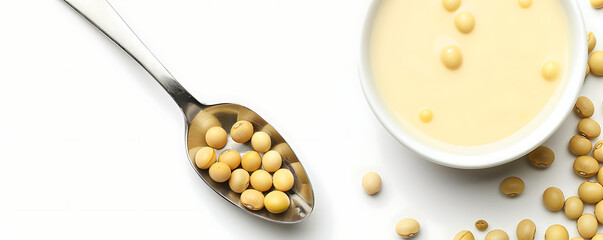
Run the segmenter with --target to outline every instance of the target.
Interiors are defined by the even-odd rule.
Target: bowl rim
[[[542,123],[517,142],[496,151],[472,155],[464,155],[448,152],[438,149],[423,142],[407,131],[392,115],[382,102],[380,98],[372,77],[369,56],[369,44],[374,17],[380,5],[383,0],[373,0],[365,15],[364,22],[361,32],[360,51],[360,63],[359,70],[360,80],[364,95],[372,110],[384,127],[402,144],[429,161],[448,167],[464,169],[482,169],[501,165],[515,160],[523,156],[542,144],[556,132],[573,109],[574,103],[580,92],[584,79],[584,75],[588,58],[587,37],[584,22],[581,11],[576,1],[561,1],[567,15],[570,38],[569,63],[567,83],[560,96],[558,101]]]

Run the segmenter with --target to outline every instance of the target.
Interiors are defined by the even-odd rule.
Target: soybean
[[[264,199],[264,205],[267,210],[272,213],[281,213],[287,210],[290,204],[290,200],[286,193],[276,190],[274,190],[266,195]]]
[[[595,159],[593,157],[587,156],[580,156],[575,159],[573,166],[575,173],[582,177],[591,177],[597,174],[599,170],[599,162]]]
[[[475,24],[475,20],[473,16],[470,12],[464,11],[460,11],[455,17],[454,22],[457,29],[462,33],[467,34],[471,32],[474,28]]]
[[[578,195],[583,202],[585,203],[594,204],[602,200],[603,198],[603,186],[596,182],[592,182],[586,181],[579,186],[578,191]]]
[[[591,117],[594,113],[594,105],[592,101],[588,98],[584,96],[580,96],[576,101],[574,108],[575,113],[580,117],[582,118],[586,118]]]
[[[569,234],[566,228],[560,225],[552,225],[546,230],[545,235],[545,240],[569,240]]]
[[[381,177],[380,177],[378,173],[374,172],[369,172],[364,175],[362,179],[362,186],[364,190],[367,194],[371,195],[375,194],[380,191],[382,183]]]
[[[528,158],[532,164],[533,165],[540,168],[545,168],[549,166],[553,163],[555,159],[555,155],[553,151],[549,148],[545,146],[539,146],[528,154]]]
[[[433,112],[428,108],[424,108],[426,107],[419,109],[419,118],[422,122],[426,123],[430,122],[433,118]]]
[[[270,172],[274,172],[278,170],[281,167],[282,163],[282,159],[281,154],[274,150],[269,150],[271,151],[266,152],[262,158],[262,166],[266,171]]]
[[[596,38],[594,34],[595,33],[589,32],[587,33],[588,49],[588,53],[592,52],[594,49],[596,45]]]
[[[234,192],[239,193],[241,193],[246,190],[249,185],[249,182],[250,178],[249,174],[246,170],[242,169],[237,169],[232,172],[230,177],[228,181],[230,189]]]
[[[454,236],[453,240],[475,240],[474,236],[471,231],[464,230],[458,233]]]
[[[595,206],[595,211],[594,209],[595,215],[597,219],[600,224],[603,224],[603,201],[599,201]]]
[[[597,161],[602,162],[603,162],[603,140],[601,140],[594,144],[593,151],[593,156]]]
[[[559,211],[563,208],[565,199],[563,193],[559,188],[553,187],[549,187],[544,191],[543,196],[543,201],[546,208],[551,211]]]
[[[476,221],[475,226],[478,230],[483,231],[487,229],[488,228],[488,224],[487,221],[481,219]]]
[[[294,179],[293,175],[290,170],[286,169],[278,169],[273,175],[273,184],[274,186],[277,190],[285,192],[289,190],[293,187],[294,183]]]
[[[523,8],[529,8],[532,4],[532,0],[519,0],[519,5]]]
[[[509,240],[509,237],[507,233],[502,230],[498,229],[497,229],[489,232],[488,233],[485,237],[485,240]]]
[[[236,169],[240,164],[241,162],[241,158],[240,154],[237,151],[233,150],[229,150],[224,152],[218,157],[218,162],[223,162],[227,164],[230,168],[232,170]]]
[[[525,219],[521,221],[520,221],[516,229],[516,233],[518,240],[534,240],[536,229],[536,227],[533,221],[529,219]]]
[[[557,62],[553,60],[548,60],[550,61],[545,62],[542,67],[541,69],[541,73],[544,79],[550,81],[552,81],[556,79],[559,75],[561,71],[561,65]]]
[[[585,118],[581,120],[580,120],[577,127],[579,134],[589,139],[597,138],[600,135],[601,131],[600,125],[594,120],[589,118]]]
[[[258,152],[264,153],[268,151],[271,147],[271,141],[270,136],[266,133],[261,131],[259,132],[254,133],[251,139],[251,144],[254,150]]]
[[[257,190],[262,192],[267,191],[272,187],[272,176],[267,171],[260,169],[252,173],[250,177],[250,183],[253,188]]]
[[[595,216],[587,213],[587,214],[582,215],[577,221],[577,228],[578,232],[582,237],[587,238],[591,238],[596,234],[598,227],[598,222]]]
[[[261,157],[259,153],[255,151],[249,151],[244,154],[242,158],[241,163],[242,167],[249,172],[253,172],[261,167]]]
[[[593,6],[595,8],[603,8],[603,0],[590,0],[591,6]]]
[[[575,196],[573,196],[566,199],[564,206],[564,211],[566,216],[570,219],[577,219],[581,216],[582,216],[584,209],[584,204],[580,198]]]
[[[510,197],[514,197],[518,196],[522,193],[525,188],[525,186],[524,181],[517,177],[510,177],[503,180],[500,185],[500,189],[502,193]]]
[[[242,204],[247,208],[251,210],[259,210],[263,208],[264,206],[264,196],[260,191],[253,189],[246,189],[241,195],[240,199]]]
[[[202,147],[195,155],[195,164],[201,169],[206,169],[210,168],[210,166],[216,162],[216,153],[214,149],[209,147]]]
[[[414,219],[410,218],[406,218],[401,220],[395,225],[395,230],[397,234],[404,238],[409,238],[413,237],[418,233],[420,229],[420,224]]]
[[[248,121],[244,120],[243,120],[236,122],[231,128],[230,133],[231,137],[235,142],[240,143],[244,143],[250,140],[254,132],[254,128],[252,124]]]
[[[592,144],[589,139],[586,138],[580,135],[575,135],[570,139],[569,144],[569,148],[571,152],[575,155],[580,156],[588,154],[591,150],[592,148]]]
[[[588,61],[591,73],[592,73],[598,76],[603,76],[603,51],[594,51],[591,55]]]
[[[225,182],[230,178],[231,174],[231,170],[229,166],[225,163],[221,162],[217,162],[213,164],[212,164],[210,168],[209,169],[209,174],[210,178],[216,182],[220,183]]]
[[[216,126],[211,128],[206,132],[205,138],[207,145],[215,149],[220,149],[224,147],[227,142],[227,138],[228,138],[226,131],[221,127]]]
[[[461,0],[442,0],[442,4],[445,9],[450,12],[452,12],[458,9],[461,4]]]
[[[452,45],[445,47],[441,52],[441,60],[444,65],[449,69],[451,70],[455,70],[459,68],[461,66],[462,62],[462,54],[460,48],[456,46]]]

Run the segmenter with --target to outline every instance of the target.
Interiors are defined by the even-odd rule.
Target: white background
[[[542,191],[549,186],[559,186],[567,196],[576,195],[580,179],[571,169],[573,158],[567,148],[567,140],[575,133],[576,117],[572,114],[554,137],[545,144],[556,150],[556,163],[546,170],[534,169],[524,158],[501,167],[484,170],[456,170],[429,163],[402,146],[379,124],[364,99],[357,73],[360,29],[369,0],[307,0],[303,1],[259,0],[186,1],[182,0],[112,0],[113,4],[149,47],[191,93],[205,103],[235,102],[254,109],[279,130],[296,152],[308,172],[313,184],[316,202],[313,214],[303,222],[295,225],[279,225],[254,218],[223,200],[199,179],[187,160],[183,138],[185,126],[179,109],[143,69],[87,22],[59,0],[2,1],[0,7],[0,239],[397,239],[393,225],[402,218],[411,217],[420,220],[422,231],[416,239],[449,239],[461,229],[476,231],[473,225],[476,219],[485,218],[493,229],[504,229],[514,238],[515,225],[523,218],[532,218],[538,226],[537,237],[542,239],[547,226],[557,223],[567,225],[571,236],[577,236],[574,223],[561,213],[548,212],[541,202]],[[525,193],[516,199],[505,198],[498,190],[499,181],[511,175],[521,176],[527,184]],[[602,120],[603,78],[589,76],[582,92],[596,103],[595,119]],[[595,32],[603,45],[603,25],[603,10],[594,10],[586,0],[579,0],[588,29]],[[365,195],[360,186],[362,175],[368,171],[379,171],[384,181],[382,192],[375,196]]]

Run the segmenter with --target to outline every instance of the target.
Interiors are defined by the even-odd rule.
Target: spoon
[[[63,0],[72,7],[124,50],[155,78],[160,85],[167,91],[183,112],[186,124],[185,132],[189,161],[199,176],[218,194],[231,203],[243,210],[253,215],[266,220],[278,223],[296,223],[305,219],[312,212],[314,205],[313,190],[306,172],[291,148],[279,133],[261,117],[253,111],[243,106],[230,103],[207,105],[200,103],[181,85],[177,81],[150,51],[106,0]],[[231,191],[227,183],[217,183],[210,178],[207,170],[199,169],[194,162],[195,153],[201,148],[208,146],[205,140],[205,134],[208,129],[217,125],[228,131],[238,120],[246,120],[252,123],[255,131],[263,131],[270,135],[272,143],[272,149],[280,153],[283,160],[283,167],[289,169],[294,175],[294,185],[292,189],[286,192],[290,199],[290,206],[285,212],[277,214],[271,213],[265,209],[254,211],[247,208],[240,202],[240,194]],[[236,143],[230,137],[226,145],[221,149],[217,149],[216,154],[229,150],[234,150],[240,153],[253,150],[249,143]]]

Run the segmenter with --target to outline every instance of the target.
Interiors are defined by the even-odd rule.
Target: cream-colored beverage
[[[430,141],[460,146],[478,146],[496,142],[512,135],[529,125],[540,115],[546,114],[558,100],[560,89],[566,85],[569,54],[569,32],[567,18],[560,0],[507,0],[503,1],[465,0],[460,1],[438,0],[383,0],[374,19],[370,42],[370,61],[376,87],[386,107],[397,120],[413,134]]]

